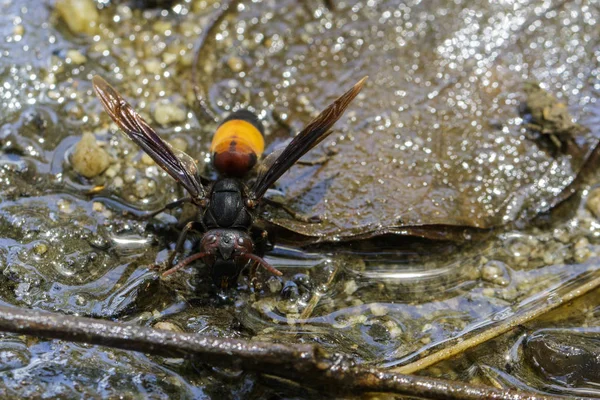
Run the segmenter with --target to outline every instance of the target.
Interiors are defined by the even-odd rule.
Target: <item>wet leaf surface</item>
[[[211,57],[223,63],[239,56],[247,67],[237,80],[227,68],[217,68],[201,80],[216,83],[206,88],[215,111],[237,100],[239,105],[273,109],[295,129],[305,124],[336,95],[364,75],[370,76],[365,89],[323,147],[336,150],[324,166],[296,167],[278,183],[278,187],[302,214],[323,216],[321,224],[306,224],[275,214],[273,222],[295,232],[329,241],[384,232],[411,234],[413,227],[426,226],[417,234],[435,237],[448,226],[489,228],[529,218],[554,206],[575,177],[597,143],[597,127],[591,124],[592,133],[572,128],[575,144],[556,154],[542,141],[529,137],[519,113],[520,102],[525,102],[525,77],[541,79],[550,92],[577,93],[578,100],[571,101],[571,112],[583,121],[591,112],[594,90],[589,78],[598,64],[591,45],[570,47],[569,43],[583,43],[597,28],[580,12],[564,26],[559,22],[572,5],[555,12],[532,3],[466,7],[461,4],[437,8],[427,4],[402,4],[401,8],[393,1],[379,1],[368,7],[361,3],[344,3],[334,12],[296,6],[295,1],[265,3],[242,9],[218,34],[223,38],[210,48]],[[562,74],[544,70],[538,66],[561,64]],[[232,87],[226,101],[214,88]],[[556,40],[544,41],[554,31]]]

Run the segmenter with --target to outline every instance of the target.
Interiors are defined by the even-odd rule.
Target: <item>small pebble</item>
[[[172,123],[176,123],[185,121],[187,117],[186,111],[179,107],[173,104],[169,103],[160,103],[155,106],[153,117],[155,121],[164,126],[166,126]]]
[[[137,171],[135,168],[131,167],[127,167],[124,172],[124,176],[123,178],[126,183],[132,183],[136,181],[137,179]]]
[[[105,205],[99,202],[93,202],[92,207],[93,210],[97,212],[101,212],[105,210]]]
[[[141,198],[139,199],[145,198],[155,193],[156,189],[156,185],[155,182],[147,179],[142,179],[135,183],[135,189],[136,197]]]
[[[85,297],[81,295],[76,295],[75,297],[75,301],[77,305],[82,306],[86,305],[87,301]]]
[[[588,239],[586,237],[582,237],[575,242],[574,248],[577,249],[587,248],[590,244]]]
[[[71,63],[78,65],[84,64],[87,60],[87,58],[77,50],[71,50],[67,51],[67,60],[70,60]]]
[[[145,153],[141,156],[141,160],[142,164],[149,166],[153,165],[155,164],[154,160],[147,154]]]
[[[567,248],[558,243],[553,244],[549,245],[547,251],[543,255],[543,260],[545,264],[550,265],[563,264],[565,260],[565,251]]]
[[[485,265],[482,269],[482,277],[483,279],[491,282],[492,281],[500,274],[501,270],[494,265]]]
[[[375,316],[382,316],[387,315],[388,311],[388,309],[384,306],[380,304],[376,303],[370,305],[371,313]]]
[[[231,56],[227,61],[227,64],[232,71],[235,72],[239,72],[243,70],[244,69],[244,65],[243,60],[239,57],[235,56]]]
[[[63,199],[59,199],[61,200],[58,200],[57,205],[60,212],[64,213],[69,214],[73,212],[72,204],[68,201]]]
[[[157,20],[153,25],[153,29],[155,32],[163,35],[167,33],[172,30],[172,26],[171,22],[164,20]]]
[[[39,243],[35,245],[33,250],[36,255],[40,256],[44,254],[48,251],[48,247],[46,244],[42,243]]]
[[[56,84],[56,75],[52,72],[50,72],[45,76],[43,81],[49,85],[52,85]],[[48,92],[49,97],[50,97],[50,93],[51,91]]]
[[[110,178],[114,178],[117,174],[119,168],[118,168],[116,164],[115,165],[111,165],[104,173],[106,177]]]
[[[167,52],[166,52],[162,54],[162,58],[163,62],[167,65],[169,65],[173,63],[178,60],[178,55],[173,53]]]
[[[194,59],[193,54],[194,56],[194,52],[188,51],[190,52],[187,52],[179,58],[179,66],[182,67],[190,67],[193,63]],[[192,93],[193,96],[193,90],[191,93]]]
[[[184,152],[187,151],[188,145],[188,144],[184,139],[180,138],[175,138],[168,142],[172,147],[176,149]]]
[[[501,298],[508,301],[513,301],[520,295],[519,291],[515,288],[509,288],[507,289],[502,291],[496,296],[496,294],[489,295],[488,297],[497,297]],[[492,290],[494,289],[489,289]]]
[[[301,96],[298,96],[297,100],[300,104],[304,106],[308,106],[310,103],[310,101],[308,97],[304,95],[299,95]]]
[[[99,14],[95,4],[93,0],[56,0],[55,7],[59,15],[73,33],[78,34],[86,34],[91,35],[95,33],[97,29]]]
[[[108,168],[110,162],[110,158],[107,152],[99,146],[94,135],[86,131],[82,136],[81,140],[77,144],[71,158],[71,162],[75,171],[86,178],[92,178],[99,175]]]
[[[506,265],[500,261],[496,261],[492,260],[487,263],[482,267],[481,272],[481,278],[485,281],[504,286],[508,285],[508,280],[506,277]]]
[[[354,298],[350,300],[350,305],[354,307],[358,307],[364,304],[365,303],[361,300],[362,299]]]
[[[510,246],[510,250],[513,256],[513,261],[516,266],[522,267],[526,267],[528,265],[530,254],[531,256],[532,248],[528,244],[518,241],[514,241]]]
[[[123,179],[120,177],[116,177],[112,182],[112,187],[116,189],[119,189],[123,187],[124,183]]]
[[[267,280],[266,285],[269,291],[273,294],[281,292],[283,285],[281,279],[277,277],[273,276],[272,276]]]
[[[153,325],[154,330],[155,329],[168,331],[182,333],[184,332],[182,328],[176,324],[172,322],[166,321],[159,321]]]
[[[588,238],[582,237],[575,243],[574,248],[574,260],[578,263],[583,263],[587,261],[591,255],[591,251],[589,247],[590,244]]]
[[[148,72],[155,75],[160,75],[162,71],[162,65],[161,61],[155,58],[149,58],[151,59],[146,59],[143,63],[144,67],[146,70]]]
[[[393,339],[400,336],[403,332],[402,328],[397,324],[393,321],[389,320],[384,323],[384,324],[387,328],[391,338]]]
[[[353,295],[351,294],[355,293],[358,288],[358,286],[354,280],[350,280],[344,283],[344,293],[348,295]]]
[[[591,251],[587,248],[584,248],[580,249],[576,249],[574,254],[574,258],[575,262],[579,263],[583,263],[587,261],[590,257],[591,255]]]
[[[553,231],[553,238],[561,242],[562,243],[568,243],[572,240],[569,234],[566,229],[562,228],[558,228]]]
[[[17,25],[13,28],[13,34],[16,36],[23,36],[25,30],[23,25],[21,24]]]

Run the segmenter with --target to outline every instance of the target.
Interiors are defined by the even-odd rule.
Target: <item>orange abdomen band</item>
[[[234,176],[242,176],[249,172],[254,166],[264,151],[264,139],[262,134],[259,130],[253,123],[240,119],[231,119],[225,121],[217,130],[213,138],[210,150],[213,157],[213,163],[216,169],[221,173]]]

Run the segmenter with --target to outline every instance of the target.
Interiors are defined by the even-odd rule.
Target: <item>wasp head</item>
[[[254,248],[252,240],[248,233],[240,230],[228,229],[214,229],[208,231],[203,237],[200,244],[200,251],[207,254],[204,258],[204,262],[211,269],[211,276],[215,284],[224,289],[229,287],[235,284],[240,273],[250,260],[250,256]]]

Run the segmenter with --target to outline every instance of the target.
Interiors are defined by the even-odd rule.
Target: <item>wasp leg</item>
[[[159,214],[167,210],[171,210],[179,207],[184,204],[192,201],[192,197],[187,197],[180,199],[167,204],[160,209],[156,211],[149,214],[148,213],[148,217],[154,217]]]
[[[251,286],[256,290],[260,290],[261,286],[258,281],[258,280],[257,276],[256,276],[259,263],[255,261],[250,265],[249,272],[249,277]]]
[[[182,249],[189,231],[194,230],[198,230],[194,228],[199,224],[195,221],[189,221],[184,227],[182,231],[179,236],[176,246],[174,250],[169,257],[167,262],[167,266],[171,266],[175,257]]]
[[[326,154],[323,155],[315,159],[311,160],[299,160],[295,163],[298,164],[307,166],[322,165],[326,163],[335,155],[339,152],[339,149],[335,147],[325,148]],[[327,135],[329,134],[328,132]]]
[[[167,204],[158,210],[153,212],[148,213],[143,211],[139,212],[136,210],[123,210],[123,215],[130,215],[136,218],[146,219],[155,217],[164,211],[174,209],[184,204],[192,201],[191,197],[187,197],[180,199]],[[112,199],[108,199],[104,201],[114,202]]]
[[[243,257],[249,260],[251,260],[260,265],[272,274],[277,276],[281,276],[284,274],[278,270],[274,267],[272,266],[263,259],[260,257],[250,253],[247,253],[243,255]]]
[[[162,273],[161,275],[163,278],[174,273],[188,265],[192,262],[202,258],[208,255],[208,253],[204,252],[200,253],[198,253],[188,257],[183,260],[173,267]]]
[[[264,256],[265,252],[273,249],[268,240],[268,233],[263,227],[255,225],[251,229],[251,237],[253,238],[254,246],[254,253],[260,256]]]
[[[251,233],[254,243],[254,253],[260,257],[264,256],[265,252],[270,249],[268,239],[268,233],[266,230],[259,227],[255,225],[251,228],[253,233]],[[262,286],[259,282],[257,275],[257,271],[259,264],[256,260],[250,264],[248,275],[250,282],[255,291],[261,290]]]
[[[550,134],[549,136],[557,151],[560,151],[562,148],[563,143],[561,141],[556,134]]]
[[[308,217],[299,214],[286,205],[278,201],[272,199],[264,198],[263,197],[262,201],[267,204],[274,207],[279,208],[285,212],[293,218],[301,222],[308,223],[318,223],[322,221],[321,217],[317,215]]]
[[[324,155],[319,157],[315,159],[309,160],[299,160],[295,163],[297,164],[307,166],[312,166],[325,164],[331,157],[331,155],[330,154],[326,154]]]

